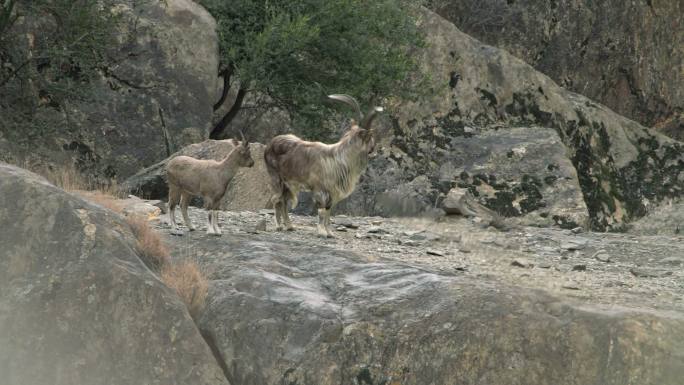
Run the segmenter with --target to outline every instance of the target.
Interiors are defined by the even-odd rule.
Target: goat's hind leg
[[[195,231],[195,229],[189,217],[187,212],[189,204],[191,199],[191,195],[187,193],[183,192],[181,195],[180,203],[181,209],[182,214],[185,225],[188,227],[189,231]]]
[[[283,194],[281,213],[283,219],[283,223],[287,231],[295,231],[294,227],[289,217],[289,203],[293,203],[293,209],[297,202],[296,193],[295,193],[288,189]]]
[[[173,230],[177,230],[178,226],[175,220],[175,209],[179,202],[181,197],[181,194],[178,188],[174,186],[169,186],[168,209],[169,207],[169,220]]]
[[[283,231],[282,220],[282,213],[281,208],[282,204],[282,195],[274,194],[271,198],[270,202],[272,203],[274,211],[274,219],[276,227],[276,231]]]

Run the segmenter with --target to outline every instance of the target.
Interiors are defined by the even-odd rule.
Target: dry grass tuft
[[[146,264],[157,271],[161,271],[163,267],[169,263],[170,257],[169,251],[158,233],[150,226],[149,222],[146,218],[138,216],[130,216],[125,219],[131,227],[137,240],[136,248],[140,256]]]
[[[63,189],[63,190],[71,192],[79,190],[91,190],[91,183],[72,163],[55,169],[39,170],[33,170],[42,175],[53,184]]]
[[[123,214],[123,210],[125,206],[118,198],[112,195],[105,192],[99,190],[89,191],[79,190],[75,190],[74,193],[89,201],[104,207],[119,214]]]
[[[182,262],[165,265],[162,269],[161,274],[161,278],[164,283],[171,288],[175,289],[178,294],[186,305],[193,319],[197,320],[197,318],[204,307],[208,289],[208,282],[205,276],[199,267],[194,261],[187,260]]]

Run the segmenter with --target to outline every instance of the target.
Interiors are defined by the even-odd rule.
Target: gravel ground
[[[295,228],[293,232],[275,232],[272,211],[262,210],[258,212],[221,212],[220,223],[224,233],[248,234],[255,240],[277,240],[307,242],[314,247],[341,249],[353,252],[370,262],[386,259],[398,260],[405,264],[446,275],[463,275],[546,291],[558,295],[575,299],[588,306],[598,305],[607,310],[615,306],[681,313],[684,309],[684,236],[655,236],[608,233],[598,233],[545,228],[521,227],[505,232],[483,226],[474,219],[450,217],[442,221],[419,219],[392,219],[373,217],[356,217],[336,216],[333,220],[337,238],[326,239],[316,236],[315,217],[291,215]],[[156,220],[156,227],[168,236],[176,257],[192,257],[202,261],[201,239],[214,236],[205,234],[206,216],[203,210],[190,208],[190,216],[199,231],[191,232],[181,225],[182,236],[172,234],[166,214]]]

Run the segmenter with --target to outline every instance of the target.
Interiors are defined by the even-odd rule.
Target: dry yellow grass
[[[137,240],[136,247],[139,255],[147,265],[159,271],[169,263],[170,255],[167,247],[162,240],[158,232],[153,229],[146,218],[138,216],[129,216],[125,219],[131,227]]]
[[[181,262],[168,264],[163,267],[161,273],[161,279],[169,287],[174,289],[186,305],[193,319],[197,319],[205,304],[208,287],[208,282],[204,274],[195,262],[190,260]]]
[[[98,190],[91,191],[79,190],[74,190],[72,192],[91,202],[95,203],[119,214],[123,214],[124,204],[117,197],[105,192]]]
[[[143,262],[152,269],[160,273],[162,281],[169,287],[174,289],[186,305],[193,319],[197,318],[204,306],[208,287],[208,282],[204,273],[194,261],[190,260],[179,262],[171,261],[169,249],[163,241],[159,233],[151,227],[148,219],[142,216],[129,215],[124,218],[130,226],[136,239],[136,251]],[[118,198],[123,198],[122,193],[114,180],[103,182],[97,182],[84,176],[74,165],[67,165],[53,169],[31,167],[24,163],[23,167],[44,176],[50,182],[63,189],[119,214],[123,215],[125,204]]]

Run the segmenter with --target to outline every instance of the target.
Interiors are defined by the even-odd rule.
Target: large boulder
[[[491,0],[438,0],[432,2],[433,9],[452,22],[462,31],[486,43],[505,49],[547,75],[562,86],[601,102],[617,112],[649,126],[656,126],[674,135],[679,127],[679,139],[683,138],[684,117],[681,113],[684,108],[684,31],[681,24],[684,4],[679,0],[639,1],[626,2],[621,0],[596,1],[590,0],[521,0],[513,1]]]
[[[522,210],[509,210],[516,200],[529,198],[529,192],[539,197],[532,185],[539,187],[547,176],[556,176],[567,186],[574,183],[573,172],[562,166],[557,175],[549,175],[560,156],[569,159],[575,169],[592,227],[600,230],[623,227],[623,223],[642,216],[651,205],[666,198],[680,196],[684,190],[684,145],[658,134],[584,97],[561,88],[548,77],[506,52],[483,44],[458,30],[452,23],[425,9],[422,15],[422,27],[430,39],[430,44],[416,55],[437,84],[449,84],[447,90],[414,102],[400,103],[389,125],[380,126],[380,153],[374,158],[355,193],[340,208],[346,212],[388,215],[419,212],[438,206],[438,201],[456,184],[476,184],[506,181],[507,188],[524,194],[509,194],[506,187],[495,201],[487,194],[481,196],[481,202],[504,215],[528,214]],[[543,151],[512,151],[510,166],[498,161],[500,167],[485,166],[490,157],[470,157],[467,152],[488,154],[486,148],[492,148],[493,157],[511,154],[505,146],[508,140],[516,141],[516,148],[536,148]],[[565,197],[550,197],[561,188],[545,192],[539,189],[540,201],[563,202]],[[492,175],[475,178],[469,170],[490,169]],[[559,137],[565,147],[540,146],[540,141],[552,142]],[[567,224],[575,220],[570,215],[559,215],[555,222]],[[534,165],[534,176],[518,167],[527,163]],[[569,209],[576,211],[581,208],[573,197]],[[532,210],[544,215],[547,208],[543,206]],[[549,131],[545,136],[537,135],[544,130]],[[468,173],[465,181],[462,177],[463,170]]]
[[[56,113],[54,109],[46,107],[38,110],[38,122],[44,117],[52,119],[49,130],[38,124],[21,132],[12,132],[12,127],[0,126],[0,160],[41,164],[77,163],[80,168],[97,176],[124,178],[149,165],[166,157],[185,145],[203,140],[208,137],[216,95],[218,63],[218,42],[214,19],[200,6],[191,0],[171,0],[160,2],[121,0],[115,10],[124,20],[118,33],[118,45],[111,47],[112,61],[92,83],[92,92],[83,100],[71,103],[63,111]],[[29,29],[28,36],[43,33]],[[3,144],[3,136],[9,137],[9,143]]]
[[[212,341],[227,370],[231,382],[245,385],[298,384],[302,385],[375,384],[569,384],[679,384],[684,373],[684,325],[680,313],[663,311],[642,311],[623,308],[582,304],[541,291],[512,286],[449,268],[439,274],[412,258],[405,262],[400,258],[389,259],[374,255],[359,255],[347,250],[347,241],[327,246],[317,243],[297,241],[281,235],[260,236],[227,234],[222,238],[206,238],[200,234],[176,242],[194,249],[213,274],[207,307],[199,321],[203,334]]]
[[[3,384],[12,385],[53,384],[57,385],[136,384],[228,384],[222,371],[176,293],[167,287],[141,262],[135,251],[135,241],[129,227],[118,215],[69,194],[51,185],[42,178],[16,167],[0,164],[0,245],[0,369]]]
[[[166,199],[168,195],[168,188],[166,180],[166,164],[171,158],[181,155],[189,156],[199,159],[205,159],[222,160],[232,151],[238,142],[228,138],[228,140],[208,140],[187,146],[171,156],[155,164],[140,171],[126,180],[121,187],[132,194],[152,199]],[[222,201],[221,207],[225,210],[255,210],[267,208],[271,195],[269,184],[270,178],[267,173],[263,155],[265,146],[259,143],[250,143],[250,151],[255,162],[254,166],[250,168],[241,168],[230,183]],[[202,201],[194,201],[199,205]]]

